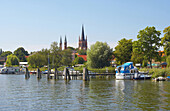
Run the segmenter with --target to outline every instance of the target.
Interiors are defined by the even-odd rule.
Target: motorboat
[[[16,74],[20,72],[20,68],[18,67],[3,67],[2,69],[1,67],[0,73],[3,74]]]
[[[120,66],[117,66],[116,71],[116,78],[117,80],[121,79],[119,80],[126,79],[130,79],[128,80],[133,79],[137,80],[142,79],[149,79],[152,77],[149,75],[147,75],[143,73],[140,73],[137,68],[133,66],[133,62],[128,62]]]

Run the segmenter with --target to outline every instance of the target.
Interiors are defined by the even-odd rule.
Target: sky
[[[50,44],[55,41],[59,42],[61,36],[64,43],[64,38],[66,34],[68,45],[77,48],[78,46],[78,38],[81,33],[81,28],[83,23],[85,30],[85,34],[87,35],[88,43],[88,47],[93,44],[97,41],[106,42],[114,49],[120,39],[121,40],[123,38],[137,40],[137,35],[139,31],[149,26],[154,26],[158,30],[162,32],[161,38],[162,37],[164,28],[170,26],[170,0],[0,0],[0,47],[4,51],[13,51],[20,47],[24,47],[28,52],[41,50],[43,48],[50,48]]]

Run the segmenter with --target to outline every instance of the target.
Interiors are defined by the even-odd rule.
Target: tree
[[[68,46],[67,49],[75,50],[76,49],[70,46]]]
[[[2,57],[7,57],[7,56],[12,54],[12,52],[10,51],[6,51],[2,53],[1,56]]]
[[[133,48],[132,52],[131,61],[133,61],[133,63],[141,63],[141,65],[144,59],[143,54],[141,48],[141,43],[140,45],[139,41],[134,41],[132,45],[132,50]]]
[[[72,51],[69,49],[65,49],[67,50],[63,50],[62,53],[62,57],[61,61],[63,65],[68,66],[70,66],[72,63]]]
[[[155,27],[147,27],[144,29],[139,31],[137,36],[138,40],[141,45],[141,49],[143,53],[143,54],[147,59],[150,63],[151,69],[152,67],[152,59],[153,59],[159,55],[158,53],[158,49],[159,49],[161,45],[160,40],[161,40],[160,38],[161,32],[156,30]]]
[[[165,53],[166,56],[170,55],[170,26],[166,27],[163,31],[164,35],[165,36],[161,38],[161,43],[163,44]]]
[[[23,62],[27,61],[25,57],[26,56],[28,56],[29,55],[27,51],[24,51],[26,50],[22,47],[20,47],[14,51],[14,55],[16,55],[19,59],[22,63]]]
[[[170,67],[170,55],[166,58],[167,66]]]
[[[110,65],[110,61],[112,54],[112,50],[109,45],[105,42],[105,43],[97,41],[95,44],[91,45],[90,49],[88,49],[87,54],[87,63],[89,67],[94,68],[104,68],[102,67],[108,66]]]
[[[6,62],[6,66],[10,67],[15,65],[19,65],[19,60],[17,56],[12,54],[10,55],[8,55],[7,58]]]
[[[83,64],[85,62],[83,58],[81,57],[76,57],[74,61],[74,64]]]
[[[85,50],[78,50],[78,54],[81,55],[87,55],[87,51]]]
[[[44,56],[40,54],[42,53],[37,52],[38,53],[34,53],[34,54],[29,56],[28,58],[28,62],[31,67],[35,68],[39,68],[43,66],[44,64]]]
[[[115,54],[117,64],[121,64],[127,62],[129,62],[131,60],[132,52],[132,39],[127,40],[127,39],[124,38],[122,39],[118,42],[118,44],[115,48],[114,56]]]
[[[58,44],[57,42],[53,42],[51,45],[50,49],[51,53],[51,57],[50,57],[52,61],[51,60],[53,67],[57,68],[57,67],[61,66],[61,61],[62,57],[61,52],[59,49]]]

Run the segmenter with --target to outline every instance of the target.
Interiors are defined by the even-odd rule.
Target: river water
[[[72,111],[83,110],[87,111],[90,110],[132,110],[154,110],[152,111],[158,110],[162,111],[163,110],[170,110],[170,81],[158,82],[153,82],[150,80],[142,80],[138,81],[128,80],[103,79],[93,79],[88,82],[84,82],[81,80],[72,80],[67,82],[63,80],[56,80],[58,81],[51,80],[47,80],[45,75],[38,81],[35,75],[31,75],[30,79],[26,80],[24,75],[0,75],[0,111],[22,111],[27,110],[31,111],[54,110],[74,110]]]

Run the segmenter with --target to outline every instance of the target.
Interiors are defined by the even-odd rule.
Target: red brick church
[[[87,50],[87,34],[85,39],[84,28],[84,26],[82,26],[82,28],[81,39],[79,35],[79,45],[78,49],[81,50]],[[67,49],[67,39],[65,35],[64,48],[64,50]],[[62,39],[60,36],[60,40],[59,47],[61,51],[62,49]]]
[[[85,39],[84,28],[84,26],[82,26],[82,30],[81,39],[79,35],[79,48],[78,46],[79,50],[83,50],[81,49],[86,50],[87,50],[87,34]]]

